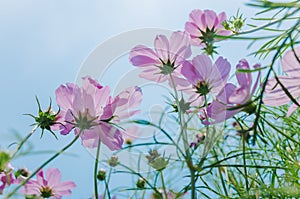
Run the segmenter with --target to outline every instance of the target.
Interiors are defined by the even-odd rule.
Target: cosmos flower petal
[[[298,47],[294,49],[295,53],[291,50],[287,51],[285,55],[284,54],[282,61],[281,59],[281,64],[284,71],[288,76],[293,77],[300,77],[300,62],[299,64],[300,58],[300,46],[298,46]],[[297,58],[296,56],[297,54]]]
[[[163,60],[164,61],[168,60],[169,56],[170,49],[169,44],[169,42],[166,36],[164,35],[157,35],[154,42],[154,46],[157,54],[159,58]]]
[[[49,168],[46,172],[46,178],[48,181],[48,185],[51,186],[55,185],[60,183],[61,178],[61,174],[59,170],[56,168]]]
[[[138,45],[131,50],[129,59],[131,63],[135,66],[141,67],[153,65],[158,64],[160,63],[158,57],[155,52],[151,49],[147,47],[142,45]]]
[[[187,61],[186,60],[183,64],[183,66],[181,70],[182,75],[188,80],[191,84],[196,85],[200,78],[201,81],[203,78],[199,72],[194,66],[191,62]]]

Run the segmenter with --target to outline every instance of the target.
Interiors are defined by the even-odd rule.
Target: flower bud
[[[165,159],[164,157],[160,157],[160,155],[156,149],[152,150],[149,151],[149,156],[146,156],[147,160],[148,158],[148,163],[150,166],[158,171],[162,171],[166,167],[168,163]]]
[[[164,159],[166,158],[160,157],[156,158],[152,163],[149,163],[150,166],[158,171],[161,171],[166,168],[166,167],[168,163],[169,162]]]
[[[97,178],[99,181],[104,181],[106,178],[106,170],[105,169],[101,169],[98,171]]]
[[[145,180],[143,178],[139,178],[136,184],[137,188],[144,189],[146,184]]]
[[[30,174],[28,170],[26,168],[22,168],[18,170],[17,170],[14,175],[15,175],[15,177],[21,180],[25,180],[29,175]]]
[[[114,167],[118,165],[119,164],[118,157],[119,156],[114,155],[108,160],[108,164],[112,167]]]
[[[34,118],[36,123],[34,124],[37,125],[42,129],[42,133],[41,136],[42,138],[45,129],[49,131],[56,139],[58,139],[57,137],[51,129],[51,127],[57,124],[58,115],[59,111],[56,114],[52,109],[51,105],[52,103],[50,98],[50,104],[47,110],[46,111],[42,111],[38,98],[36,96],[36,100],[38,105],[38,116],[35,116],[31,114],[25,114]]]

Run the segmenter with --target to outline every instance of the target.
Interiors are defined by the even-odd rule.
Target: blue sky
[[[78,74],[83,64],[93,50],[103,42],[114,36],[127,31],[142,28],[158,28],[176,30],[182,30],[190,12],[194,9],[213,9],[218,13],[224,10],[230,16],[235,14],[238,8],[249,18],[254,10],[244,6],[245,0],[192,0],[185,1],[173,0],[141,0],[105,1],[98,1],[94,0],[86,1],[81,0],[75,1],[68,0],[64,1],[12,0],[0,0],[0,63],[1,71],[0,75],[1,101],[0,106],[1,114],[0,119],[2,127],[0,133],[0,143],[1,149],[5,149],[13,140],[12,130],[17,130],[23,137],[31,130],[30,124],[34,121],[23,113],[37,113],[35,95],[39,96],[42,106],[46,108],[49,102],[49,97],[55,100],[54,91],[59,85],[68,82],[74,82],[78,78]],[[74,198],[86,198],[92,194],[92,179],[93,157],[78,143],[69,151],[78,156],[62,156],[48,166],[59,167],[63,173],[63,178],[75,180],[78,186],[74,191]],[[36,146],[35,150],[58,150],[74,136],[61,137],[58,142],[50,135],[46,134],[42,140],[39,140],[39,131],[32,137],[32,142]],[[224,42],[219,53],[230,60],[233,68],[238,60],[250,53],[245,51],[245,47],[237,42]],[[106,74],[104,78],[105,84],[115,83],[112,79],[116,74],[122,77],[122,70],[117,68],[123,66],[127,69],[131,67],[127,60],[126,54],[112,64],[112,68],[118,70]],[[33,155],[27,158],[20,159],[12,166],[19,167],[25,166],[32,170],[36,167],[36,161],[41,162],[45,160],[47,156]],[[148,101],[156,103],[149,94]]]

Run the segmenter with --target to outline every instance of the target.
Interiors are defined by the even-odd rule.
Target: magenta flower
[[[45,198],[60,199],[63,197],[61,196],[67,196],[71,195],[71,189],[75,188],[76,187],[75,183],[71,181],[67,181],[61,182],[61,173],[59,169],[53,168],[48,168],[46,172],[46,178],[44,178],[44,175],[42,170],[41,170],[36,174],[37,178],[36,180],[32,179],[27,182],[21,190],[22,193],[26,195],[32,195]]]
[[[245,59],[241,59],[236,67],[237,71],[236,73],[236,77],[240,86],[238,87],[228,82],[225,86],[217,96],[215,100],[208,106],[207,111],[207,116],[214,120],[213,124],[214,123],[221,122],[231,117],[241,111],[245,111],[249,113],[253,112],[254,107],[251,101],[252,96],[253,96],[259,82],[260,72],[259,72],[256,80],[252,88],[252,77],[251,73],[242,72],[238,72],[238,69],[242,69],[249,70],[250,68],[248,63]],[[261,66],[257,64],[253,66],[255,69]],[[208,124],[207,120],[205,123]]]
[[[207,55],[198,55],[191,61],[185,61],[181,70],[182,74],[192,86],[187,92],[193,91],[191,99],[196,99],[202,96],[209,94],[214,94],[219,92],[225,85],[229,75],[230,69],[230,63],[225,59],[221,57],[218,58],[214,64],[211,60]]]
[[[275,78],[269,79],[266,86],[265,91],[266,96],[263,100],[264,104],[271,106],[278,106],[288,104],[291,102],[291,97],[288,96],[286,92],[290,94],[298,104],[294,102],[290,107],[286,115],[289,116],[299,107],[300,101],[300,60],[299,62],[300,56],[300,46],[295,49],[295,53],[291,50],[287,51],[282,60],[281,59],[281,63],[283,70],[288,76],[278,76],[278,79],[287,91],[284,91],[282,87]]]
[[[56,90],[56,98],[61,110],[59,114],[59,122],[63,125],[60,125],[61,134],[68,134],[73,128],[76,135],[81,131],[80,137],[81,137],[83,146],[90,148],[98,147],[99,139],[112,150],[116,150],[122,148],[123,140],[121,131],[112,124],[119,123],[121,119],[124,120],[139,112],[136,110],[131,110],[137,107],[141,103],[142,95],[140,88],[136,87],[131,87],[120,93],[117,97],[113,98],[110,95],[110,87],[103,87],[94,80],[89,77],[83,77],[83,84],[81,88],[74,84],[67,83],[66,86],[62,85]]]
[[[17,184],[19,183],[18,179],[15,178],[12,171],[13,171],[13,168],[10,163],[6,163],[4,166],[6,167],[0,169],[0,195],[3,194],[4,189],[12,184]]]
[[[178,69],[183,62],[191,55],[191,50],[189,45],[190,41],[189,35],[183,32],[177,31],[172,34],[169,40],[163,35],[159,35],[155,37],[154,45],[155,51],[145,46],[141,45],[136,46],[131,50],[129,59],[132,64],[143,69],[142,74],[141,72],[140,77],[153,81],[160,82],[166,81],[171,73],[176,76],[180,76]]]
[[[206,10],[202,11],[197,9],[192,11],[189,16],[189,20],[185,25],[185,31],[190,34],[191,40],[191,44],[193,45],[200,46],[209,42],[213,42],[215,40],[214,38],[215,34],[225,36],[230,35],[231,31],[229,30],[225,30],[224,26],[222,24],[227,18],[225,13],[223,12],[218,15],[213,11],[211,10]]]
[[[1,172],[0,173],[0,195],[4,193],[3,192],[5,188],[6,187],[13,183],[17,183],[16,182],[13,176],[12,172],[9,172],[7,173],[3,171]]]

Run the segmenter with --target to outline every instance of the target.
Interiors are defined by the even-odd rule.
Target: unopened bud
[[[104,181],[106,178],[106,170],[105,169],[101,169],[98,171],[97,178],[99,181]]]
[[[141,189],[144,189],[146,184],[145,180],[143,178],[139,178],[136,184],[137,187]]]
[[[118,157],[119,156],[114,155],[108,160],[108,164],[112,167],[114,167],[118,165],[119,164]]]

